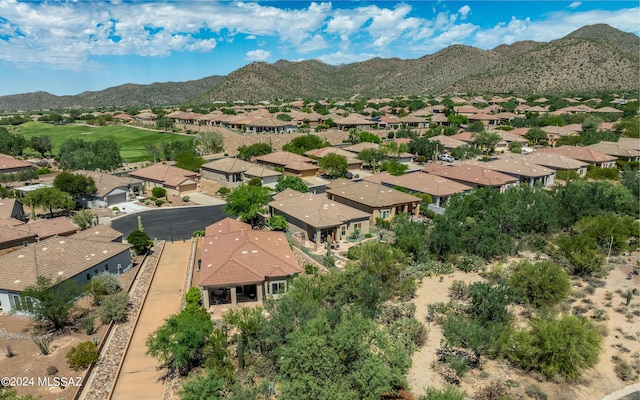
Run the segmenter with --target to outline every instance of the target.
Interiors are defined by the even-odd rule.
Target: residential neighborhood
[[[398,348],[380,348],[384,355],[394,351],[414,359],[416,367],[401,370],[403,378],[415,385],[425,379],[416,355],[427,350],[435,366],[431,379],[465,385],[465,373],[454,369],[448,353],[456,349],[476,378],[473,357],[481,357],[494,370],[493,350],[533,382],[514,355],[491,340],[473,356],[446,324],[476,323],[478,315],[461,309],[453,313],[445,307],[473,307],[474,290],[522,290],[514,276],[532,266],[551,266],[576,288],[586,286],[583,298],[596,303],[616,290],[624,298],[621,306],[584,308],[569,301],[569,289],[558,289],[564,298],[548,306],[567,310],[613,329],[620,325],[628,338],[638,317],[634,288],[639,282],[637,173],[640,147],[632,126],[621,124],[620,104],[595,106],[592,99],[557,113],[550,102],[498,96],[472,97],[460,95],[426,98],[418,109],[380,106],[407,100],[371,99],[357,112],[349,102],[320,102],[328,114],[305,113],[313,104],[297,100],[275,107],[268,104],[225,104],[206,113],[166,108],[164,116],[145,109],[134,115],[115,111],[110,116],[113,126],[151,130],[159,119],[170,119],[173,131],[161,133],[185,141],[148,149],[145,161],[121,162],[111,170],[93,169],[91,161],[74,169],[54,157],[38,157],[25,146],[21,155],[1,154],[0,243],[0,340],[14,326],[27,327],[35,316],[39,322],[15,349],[18,358],[42,334],[51,335],[55,347],[63,340],[83,340],[82,320],[96,320],[92,335],[101,343],[96,360],[86,367],[85,387],[59,389],[76,398],[112,398],[129,396],[131,374],[140,373],[140,382],[155,382],[146,389],[155,396],[165,392],[162,369],[181,371],[172,357],[159,364],[153,345],[173,318],[194,318],[183,329],[200,325],[226,331],[234,375],[255,366],[255,355],[241,360],[240,342],[256,355],[274,343],[242,324],[252,317],[276,336],[284,320],[312,318],[298,313],[308,307],[320,315],[355,309],[377,322],[385,306],[416,305],[415,314],[393,316],[405,339],[397,339]],[[49,293],[64,292],[73,286],[79,289],[63,319],[54,322],[42,311]],[[448,346],[424,345],[428,324],[442,335]],[[524,297],[513,297],[513,307],[528,307],[532,316],[544,312]],[[544,390],[555,394],[561,390],[551,378],[545,378]],[[618,388],[625,383],[613,371],[607,387]],[[167,385],[184,385],[186,374],[167,378]],[[112,279],[118,284],[114,292],[96,290]],[[504,322],[489,322],[494,329],[521,329]],[[425,309],[426,299],[451,305]],[[524,326],[535,321],[528,315],[514,315]],[[537,126],[546,118],[565,124]],[[595,375],[592,363],[579,371]],[[629,339],[621,339],[629,349],[638,344]],[[217,215],[213,222],[200,217],[205,214]],[[186,223],[190,232],[175,234]],[[39,363],[54,359],[41,353]],[[68,355],[58,350],[61,364]],[[470,291],[454,299],[457,290]],[[145,331],[141,321],[154,327]],[[218,144],[205,147],[207,139]]]

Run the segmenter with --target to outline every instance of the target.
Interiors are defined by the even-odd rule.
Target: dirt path
[[[145,341],[148,335],[160,326],[167,317],[179,311],[180,302],[183,295],[182,289],[186,273],[186,266],[191,242],[175,242],[166,244],[137,323],[128,351],[124,359],[118,379],[111,398],[116,399],[162,399],[164,390],[164,382],[161,378],[164,372],[157,360],[146,355],[146,348]]]

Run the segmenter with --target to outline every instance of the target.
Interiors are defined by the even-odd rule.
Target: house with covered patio
[[[370,214],[352,207],[333,201],[323,195],[308,193],[301,193],[291,189],[287,189],[273,196],[273,200],[268,204],[270,215],[283,215],[289,224],[289,230],[301,232],[314,244],[316,251],[320,243],[325,243],[330,236],[332,243],[336,243],[346,238],[357,230],[362,234],[369,234],[369,222]]]
[[[245,302],[260,302],[266,297],[276,297],[285,292],[290,278],[303,272],[283,232],[252,230],[251,225],[229,218],[206,227],[199,264],[199,282],[204,306],[207,310],[211,305],[224,304],[236,305]]]

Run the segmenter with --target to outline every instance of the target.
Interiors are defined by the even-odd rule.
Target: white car
[[[447,154],[441,154],[439,155],[438,156],[438,160],[443,161],[449,163],[451,163],[455,161],[455,158]]]

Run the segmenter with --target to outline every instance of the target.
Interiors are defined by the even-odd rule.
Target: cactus
[[[627,292],[626,299],[626,306],[629,306],[632,300],[633,294],[632,290],[628,290]]]

